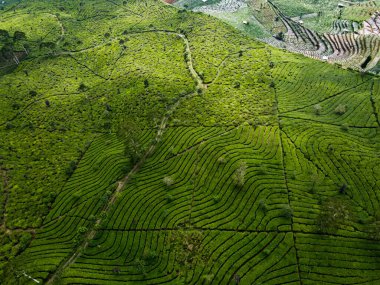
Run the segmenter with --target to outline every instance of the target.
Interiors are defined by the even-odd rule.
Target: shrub
[[[83,234],[88,231],[87,227],[83,226],[82,226],[78,228],[77,231],[78,234]]]
[[[323,202],[322,203],[321,211],[319,216],[317,220],[317,225],[319,226],[319,230],[324,233],[335,233],[343,222],[349,220],[350,216],[350,212],[349,205],[345,203],[343,199],[337,197],[335,198],[331,198]]]
[[[168,194],[165,196],[165,200],[169,203],[173,201],[174,199],[172,195]]]
[[[267,212],[268,208],[267,205],[264,200],[260,200],[259,204],[259,208],[264,212]]]
[[[167,176],[163,178],[163,183],[168,187],[172,186],[174,183],[174,179],[172,177],[168,176]]]
[[[314,111],[316,115],[320,115],[322,110],[322,108],[320,104],[316,104],[315,106],[314,104]]]
[[[346,105],[341,104],[337,106],[334,112],[338,115],[343,115],[347,110]]]
[[[73,174],[77,167],[77,163],[76,161],[72,161],[68,164],[70,165],[66,168],[66,172],[67,176],[71,176]]]
[[[85,91],[87,88],[87,86],[83,83],[82,82],[78,88],[79,91]]]
[[[289,205],[285,205],[285,207],[284,205],[281,211],[281,216],[285,218],[292,218],[293,214],[293,210],[292,209]]]
[[[349,129],[349,125],[345,123],[341,125],[341,129],[344,131],[348,131]]]
[[[226,160],[224,156],[222,156],[218,158],[218,163],[221,164],[225,164],[226,162]]]
[[[235,185],[235,186],[240,187],[244,186],[245,181],[245,177],[247,168],[247,166],[246,162],[242,162],[244,161],[240,162],[238,167],[235,171],[234,175],[232,177],[234,181]]]
[[[213,198],[213,200],[215,204],[219,202],[220,201],[220,197],[217,195],[216,194]]]
[[[157,259],[158,258],[158,254],[153,250],[148,250],[150,251],[144,252],[143,259],[146,263],[146,264],[150,265],[148,264],[153,264]]]

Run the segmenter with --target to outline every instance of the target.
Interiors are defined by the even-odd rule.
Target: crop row
[[[199,227],[205,228],[248,229],[289,229],[289,220],[286,214],[287,196],[282,168],[278,129],[269,127],[241,127],[225,131],[217,128],[177,128],[163,137],[162,146],[144,166],[127,187],[109,217],[109,221],[106,226],[109,229],[149,229],[172,228],[178,225],[189,222]],[[242,164],[246,164],[242,185],[238,186],[235,177],[237,170]],[[194,137],[202,138],[195,141]]]
[[[379,170],[377,166],[379,162],[377,151],[380,145],[377,129],[350,129],[346,131],[338,127],[292,119],[284,119],[283,136],[285,152],[287,153],[286,168],[288,184],[291,195],[291,204],[294,211],[294,227],[314,232],[320,230],[329,232],[333,231],[349,237],[354,236],[367,238],[371,235],[370,228],[377,222],[380,205],[379,184]],[[327,225],[324,220],[328,220]]]
[[[299,257],[301,278],[304,284],[379,284],[380,269],[377,265],[379,260],[380,246],[378,242],[372,242],[362,239],[350,238],[335,236],[327,236],[304,234],[296,234],[296,245]]]
[[[352,89],[358,92],[364,92],[368,91],[368,83],[364,84],[369,78],[360,76],[359,74],[341,69],[321,63],[316,62],[303,59],[303,61],[286,61],[285,58],[280,58],[274,53],[273,59],[277,64],[273,71],[273,75],[276,86],[276,91],[278,95],[279,109],[280,114],[286,112],[293,110],[301,109],[308,106],[312,106],[342,93],[343,99],[346,93],[353,93]],[[319,69],[318,74],[314,71]]]
[[[298,280],[294,246],[292,234],[258,233],[241,233],[214,231],[172,230],[174,231],[142,231],[134,232],[112,231],[102,231],[75,264],[66,271],[62,278],[65,283],[86,284],[101,284],[105,282],[109,284],[125,284],[125,282],[133,282],[141,284],[157,284],[181,282],[188,284],[231,284],[231,282],[241,282],[245,284],[296,284]]]
[[[353,89],[347,90],[347,92],[339,93],[328,98],[329,99],[321,100],[319,103],[294,111],[281,114],[286,117],[292,117],[321,122],[339,126],[343,125],[361,127],[374,127],[378,126],[371,102],[370,95],[370,90],[373,83],[372,81],[368,81]]]
[[[126,173],[128,164],[123,152],[124,148],[122,143],[116,139],[114,135],[103,135],[95,140],[91,145],[71,177],[60,192],[48,216],[45,220],[41,230],[39,230],[36,238],[29,247],[18,260],[18,264],[26,271],[36,278],[40,278],[44,279],[48,274],[56,268],[58,264],[70,254],[75,246],[80,242],[83,235],[96,219],[100,217],[101,208],[106,204],[116,186],[115,182],[119,179],[121,175]],[[141,139],[145,142],[151,139],[149,132]]]

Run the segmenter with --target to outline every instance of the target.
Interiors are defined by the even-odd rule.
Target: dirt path
[[[123,179],[118,182],[118,186],[110,198],[106,205],[102,208],[101,212],[108,212],[119,196],[132,176],[137,173],[148,157],[153,153],[157,146],[157,142],[159,142],[167,126],[168,120],[173,112],[181,103],[183,101],[198,94],[197,90],[196,91],[181,97],[176,101],[166,113],[162,119],[153,143],[145,153],[138,163],[133,168]],[[91,230],[89,230],[85,236],[83,243],[77,247],[75,251],[65,260],[59,265],[55,272],[48,277],[46,284],[53,284],[57,277],[67,268],[76,261],[82,252],[87,248],[89,243],[95,236],[97,232],[97,227],[103,222],[102,218],[98,218]],[[185,43],[185,50],[187,54],[186,63],[191,75],[196,83],[196,89],[203,89],[206,88],[204,83],[196,71],[193,66],[193,60],[189,42],[185,35],[169,31],[155,30],[157,31],[143,31],[137,33],[152,32],[178,35]]]
[[[156,148],[156,144],[161,138],[167,125],[167,123],[171,113],[179,106],[182,101],[193,96],[197,94],[197,92],[194,92],[182,97],[169,109],[167,113],[162,120],[159,128],[156,135],[155,139],[155,143],[152,144],[140,160],[133,168],[122,180],[118,182],[118,186],[101,212],[108,212],[113,204],[114,205],[119,195],[123,190],[125,186],[133,175],[137,173],[148,157],[153,153]],[[67,260],[60,264],[56,271],[50,276],[46,282],[46,284],[53,284],[57,277],[68,267],[75,262],[82,252],[88,247],[89,241],[93,239],[97,232],[96,228],[102,223],[102,218],[99,218],[96,222],[94,226],[85,236],[84,241]]]

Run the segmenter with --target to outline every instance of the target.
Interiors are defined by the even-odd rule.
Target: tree
[[[338,115],[342,115],[347,111],[346,109],[346,105],[341,104],[337,106],[334,112]]]
[[[0,30],[0,39],[1,41],[5,41],[9,39],[10,37],[9,32],[5,30],[1,29]]]
[[[235,184],[235,186],[240,187],[244,186],[245,181],[245,177],[247,168],[247,166],[246,162],[242,161],[239,164],[238,168],[236,169],[234,174],[233,174],[232,178]]]
[[[144,87],[147,88],[149,87],[149,83],[148,79],[145,79],[144,82]]]
[[[282,32],[278,32],[280,33],[277,33],[274,37],[279,40],[282,41],[284,40],[284,33]]]
[[[14,43],[16,41],[22,40],[26,40],[26,36],[24,32],[19,31],[15,31],[14,34],[13,39]]]
[[[282,207],[281,212],[281,216],[285,218],[289,218],[288,219],[292,218],[293,214],[293,209],[288,205],[286,205]]]
[[[87,90],[87,86],[83,83],[82,82],[78,88],[78,91],[83,91]]]
[[[316,104],[315,106],[314,104],[314,111],[316,115],[320,115],[322,110],[322,108],[320,104]]]
[[[317,220],[317,225],[319,226],[319,230],[323,233],[331,234],[336,232],[341,224],[350,218],[350,210],[349,206],[344,199],[338,197],[330,198],[323,202],[320,214]]]
[[[66,173],[69,178],[72,174],[73,174],[77,167],[77,163],[76,161],[72,161],[68,164],[70,165],[66,168]]]
[[[3,59],[8,60],[9,60],[13,59],[15,55],[14,54],[13,50],[14,48],[12,44],[8,43],[2,47],[0,51],[0,55]]]
[[[140,142],[140,138],[142,134],[142,129],[134,121],[130,119],[126,119],[125,121],[121,123],[117,132],[118,137],[124,142],[125,150],[125,155],[129,157],[132,163],[135,164],[142,157],[143,151],[143,147]]]
[[[168,176],[167,176],[163,178],[163,183],[168,187],[172,186],[174,183],[174,179],[172,177]]]

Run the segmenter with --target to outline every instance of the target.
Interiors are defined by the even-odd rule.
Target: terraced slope
[[[380,84],[377,77],[346,70],[298,55],[275,49],[246,37],[227,25],[211,17],[178,9],[154,0],[137,1],[49,2],[35,0],[1,13],[15,20],[29,13],[57,13],[65,34],[59,41],[53,52],[35,51],[12,72],[1,77],[0,96],[5,112],[0,114],[0,192],[5,198],[1,200],[1,283],[9,284],[208,284],[379,284],[380,180]],[[123,138],[119,128],[125,124],[131,132]],[[140,156],[128,155],[133,147],[139,148]]]
[[[174,3],[175,6],[201,12],[218,17],[255,38],[259,39],[273,46],[284,49],[316,59],[338,64],[345,68],[350,68],[362,71],[370,71],[377,74],[379,70],[378,66],[379,58],[379,45],[378,19],[379,1],[326,1],[298,0],[294,1],[274,0],[244,1],[236,0],[198,1],[182,0]]]

